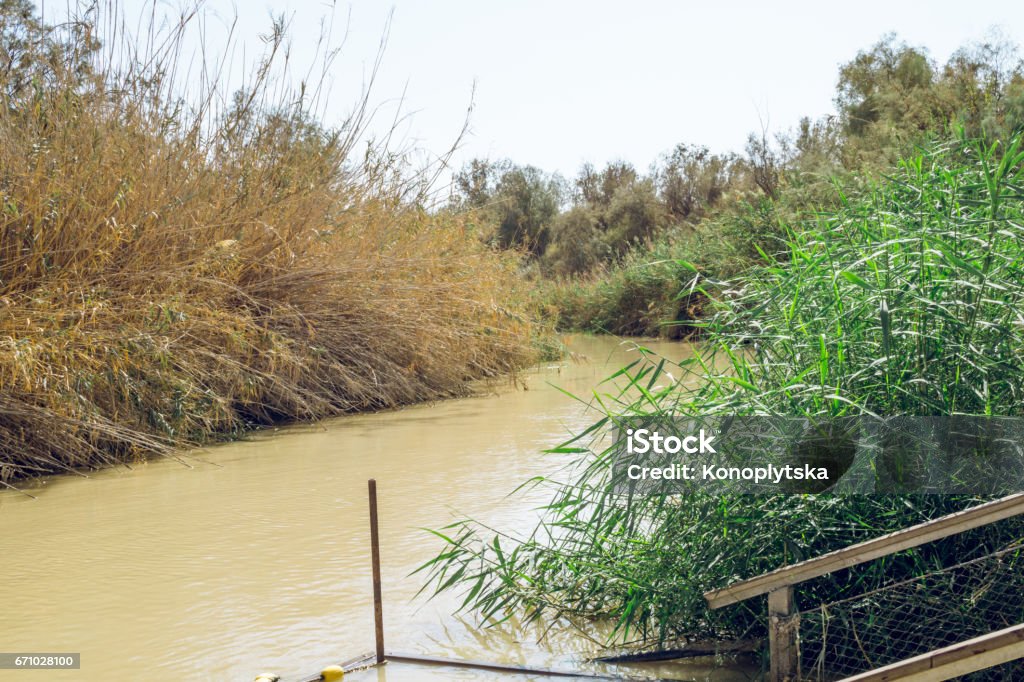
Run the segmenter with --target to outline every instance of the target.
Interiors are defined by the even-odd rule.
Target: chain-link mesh
[[[799,618],[801,675],[806,680],[837,680],[1004,628],[1024,622],[1024,542],[1018,542],[998,552],[846,599],[801,612]],[[1023,659],[963,677],[970,680],[1024,680],[1024,663]]]

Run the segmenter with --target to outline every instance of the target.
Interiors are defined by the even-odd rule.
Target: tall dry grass
[[[183,74],[181,46],[194,12],[170,29],[133,42],[107,8],[54,30],[8,14],[2,17],[6,43],[17,68],[0,74],[0,480],[105,465],[282,420],[313,419],[348,411],[383,408],[464,393],[469,380],[506,373],[528,362],[531,327],[522,305],[512,258],[485,249],[459,218],[425,211],[421,177],[409,172],[402,155],[365,141],[367,93],[347,121],[333,130],[318,123],[310,90],[285,88],[269,76],[285,49],[284,25],[273,26],[266,56],[229,104],[216,105],[223,82],[216,73]],[[186,79],[204,84],[185,101],[179,94]]]

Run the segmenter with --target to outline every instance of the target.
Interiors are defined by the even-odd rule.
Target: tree
[[[603,239],[604,233],[594,209],[584,206],[575,206],[560,215],[553,224],[551,243],[545,255],[544,270],[553,275],[574,275],[591,271],[610,257],[610,249]]]
[[[867,136],[877,124],[894,127],[898,132],[932,130],[943,117],[938,102],[931,91],[935,76],[935,67],[924,50],[910,47],[890,33],[869,50],[860,52],[852,61],[841,67],[836,101],[849,133],[854,136]]]
[[[663,157],[662,164],[654,172],[657,190],[671,216],[677,220],[695,220],[701,217],[721,199],[732,179],[734,160],[731,156],[720,156],[710,153],[707,147],[678,144],[671,152]]]
[[[93,36],[90,22],[85,20],[72,20],[67,23],[65,31],[58,31],[42,22],[35,12],[34,4],[29,0],[0,0],[0,90],[8,106],[32,88],[41,89],[58,78],[65,79],[70,75],[81,84],[94,75],[90,58],[99,48],[99,43]]]
[[[984,41],[962,47],[953,54],[942,71],[937,87],[940,96],[946,102],[955,123],[964,127],[969,135],[1006,139],[1023,124],[1021,95],[1024,84],[1024,69],[1016,46],[1000,34],[994,33]]]
[[[606,234],[605,240],[613,252],[621,255],[634,246],[651,238],[667,224],[668,218],[664,205],[657,196],[653,179],[645,178],[617,188],[604,215]]]
[[[748,137],[746,148],[747,160],[753,181],[768,199],[774,200],[778,198],[783,161],[780,154],[768,139],[767,130],[762,130],[761,136],[751,133]]]
[[[556,174],[547,174],[534,166],[518,166],[507,160],[494,161],[473,159],[454,175],[451,204],[454,208],[478,211],[485,224],[489,225],[486,238],[500,248],[524,248],[534,255],[543,254],[550,240],[552,222],[558,216],[567,193],[565,180]]]
[[[458,207],[479,209],[487,205],[493,198],[497,190],[498,182],[502,175],[510,169],[512,165],[509,161],[494,162],[483,159],[473,159],[462,167],[453,177],[453,196],[452,203]]]
[[[611,204],[613,196],[619,188],[632,185],[638,181],[638,173],[632,165],[624,161],[614,161],[608,163],[603,170],[597,172],[589,162],[582,167],[575,181],[578,199],[582,204],[602,208],[606,208]]]
[[[524,247],[532,254],[541,255],[549,243],[551,223],[559,213],[564,190],[563,184],[557,176],[549,176],[533,166],[513,166],[502,175],[496,186],[494,207],[499,217],[497,230],[495,236],[497,244],[502,247]]]

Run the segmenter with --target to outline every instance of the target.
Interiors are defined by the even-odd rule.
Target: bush
[[[565,330],[579,330],[628,336],[662,336],[666,338],[683,338],[694,331],[685,322],[700,319],[701,305],[699,297],[691,299],[689,286],[694,280],[695,273],[692,268],[671,258],[674,245],[665,239],[648,251],[638,251],[628,256],[622,265],[606,271],[598,271],[588,278],[571,279],[545,285],[544,298],[557,312],[557,328]]]
[[[646,179],[617,188],[603,217],[606,232],[605,241],[613,252],[620,255],[648,241],[664,228],[668,221],[668,215],[664,206],[656,194],[653,180]]]
[[[602,238],[602,231],[599,219],[595,211],[588,207],[580,206],[572,208],[559,216],[555,221],[552,229],[553,239],[543,259],[543,267],[545,274],[556,276],[574,276],[594,270],[609,258],[610,248]]]
[[[781,229],[776,204],[765,198],[752,203],[740,202],[694,229],[682,228],[665,232],[656,239],[627,253],[618,263],[572,277],[541,283],[542,299],[556,311],[556,324],[559,329],[610,333],[629,336],[658,336],[677,339],[700,334],[700,327],[692,324],[702,319],[706,311],[707,295],[694,288],[695,276],[708,280],[722,280],[752,266],[766,250],[775,252],[780,246]]]

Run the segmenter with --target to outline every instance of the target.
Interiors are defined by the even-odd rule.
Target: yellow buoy
[[[324,668],[321,673],[321,679],[325,682],[337,682],[343,679],[344,675],[344,669],[336,665],[332,665]]]
[[[254,682],[279,682],[281,678],[276,674],[268,672],[264,672],[257,675]]]

